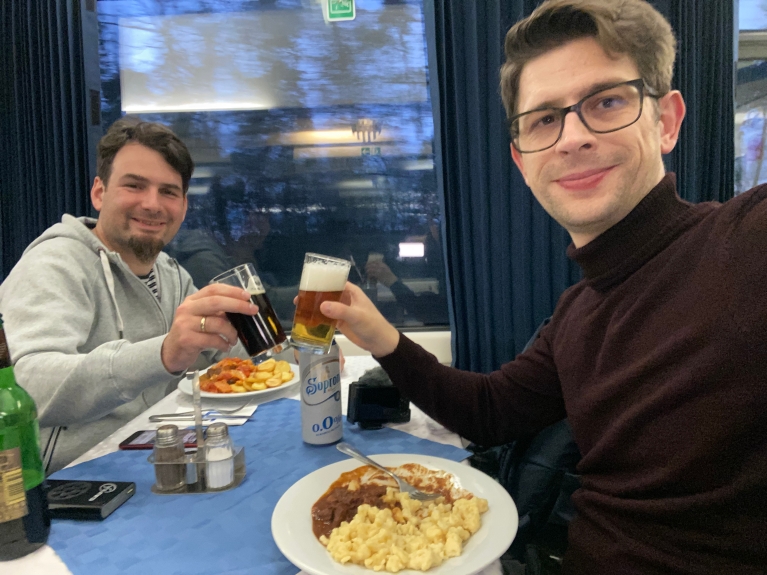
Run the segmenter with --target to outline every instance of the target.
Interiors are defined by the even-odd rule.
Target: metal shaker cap
[[[225,438],[229,435],[228,432],[228,427],[225,423],[221,422],[217,422],[212,424],[207,428],[206,437],[208,439],[218,439]]]
[[[157,428],[156,445],[161,446],[166,446],[173,445],[177,442],[178,436],[178,426],[171,424],[167,424]]]

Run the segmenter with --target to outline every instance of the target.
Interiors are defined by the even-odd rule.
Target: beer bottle
[[[0,315],[0,562],[23,556],[44,545],[47,540],[50,528],[50,520],[44,486],[44,471],[40,453],[39,430],[35,403],[25,390],[17,385],[3,328],[2,315]]]

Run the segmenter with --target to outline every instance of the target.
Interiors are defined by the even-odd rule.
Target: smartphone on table
[[[119,449],[124,450],[130,450],[153,449],[156,436],[156,430],[145,430],[138,431],[131,435],[119,444]],[[189,430],[181,430],[185,448],[192,448],[196,447],[196,431],[193,429]]]

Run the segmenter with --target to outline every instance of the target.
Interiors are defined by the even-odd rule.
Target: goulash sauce
[[[363,466],[343,474],[337,479],[312,507],[313,532],[318,539],[322,535],[329,537],[333,529],[339,526],[344,521],[350,522],[356,514],[360,505],[367,504],[382,509],[388,507],[400,507],[399,503],[385,503],[382,499],[386,492],[387,487],[396,487],[396,482],[371,466]],[[438,493],[445,498],[445,503],[452,503],[454,499],[451,491],[452,483],[449,477],[440,477],[428,476],[428,470],[418,464],[410,463],[394,468],[387,468],[406,479],[411,485],[430,493]]]

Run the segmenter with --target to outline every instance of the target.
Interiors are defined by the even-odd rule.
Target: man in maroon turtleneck
[[[563,571],[568,574],[601,575],[630,574],[741,575],[767,572],[767,187],[759,187],[724,204],[690,204],[677,197],[673,175],[665,174],[661,156],[674,148],[685,111],[681,93],[670,89],[675,43],[669,24],[644,0],[549,0],[508,32],[501,93],[512,125],[512,157],[541,205],[572,235],[568,255],[583,268],[584,279],[562,295],[550,321],[531,348],[490,375],[468,373],[446,367],[387,323],[357,286],[347,285],[351,304],[325,302],[322,312],[338,319],[340,331],[376,357],[394,382],[419,407],[452,430],[482,445],[499,445],[568,417],[581,452],[582,487],[572,497],[579,516],[571,523]]]

